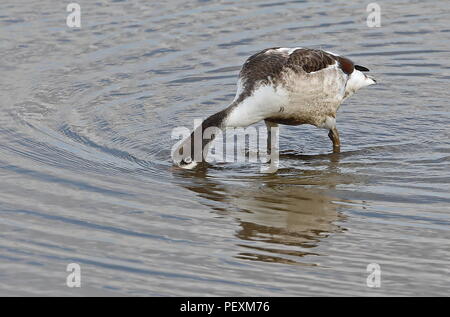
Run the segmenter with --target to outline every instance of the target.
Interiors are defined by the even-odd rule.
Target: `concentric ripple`
[[[72,30],[65,25],[65,5],[46,0],[30,4],[12,2],[0,4],[1,87],[0,120],[0,295],[8,295],[332,295],[442,295],[448,293],[450,246],[450,145],[448,80],[450,76],[448,10],[441,1],[412,2],[404,0],[382,3],[382,28],[369,28],[366,24],[366,5],[357,0],[342,3],[303,1],[106,1],[82,2],[82,28]],[[282,127],[280,168],[276,174],[261,174],[259,163],[222,163],[191,171],[180,170],[171,163],[172,130],[177,127],[193,128],[194,122],[228,106],[235,94],[237,74],[246,57],[264,48],[276,46],[307,46],[337,51],[370,68],[379,84],[361,91],[341,107],[338,120],[344,152],[330,155],[331,145],[325,131],[309,127]],[[74,290],[65,286],[67,264],[74,262],[82,265],[82,287]],[[379,263],[382,269],[382,287],[374,290],[366,286],[368,263]]]

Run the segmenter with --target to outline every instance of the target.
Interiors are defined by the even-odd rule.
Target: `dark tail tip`
[[[355,69],[360,71],[364,71],[368,72],[369,70],[369,69],[363,66],[357,65],[354,66]]]

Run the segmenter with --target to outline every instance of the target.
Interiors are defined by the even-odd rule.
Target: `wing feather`
[[[301,48],[295,49],[285,49],[276,47],[266,49],[249,57],[243,66],[240,72],[240,80],[243,87],[237,100],[238,102],[251,95],[258,84],[268,84],[272,82],[276,84],[279,80],[282,80],[283,73],[286,69],[290,69],[296,72],[307,73],[317,72],[332,65],[337,65],[345,74],[350,75],[355,69],[362,69],[367,70],[366,68],[358,65],[356,67],[350,59],[332,53],[316,49]]]

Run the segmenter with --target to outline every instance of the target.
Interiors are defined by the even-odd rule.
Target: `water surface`
[[[37,2],[4,0],[0,5],[0,72],[0,295],[141,295],[147,296],[200,295],[290,296],[313,295],[445,295],[450,290],[450,115],[449,111],[450,47],[449,6],[443,1],[379,1],[382,16],[380,29],[366,26],[366,5],[359,1],[333,2],[264,0],[260,1],[79,1],[82,12],[80,30],[66,27],[66,5],[58,1],[45,0]],[[379,84],[360,91],[341,107],[338,118],[343,153],[330,155],[331,145],[325,131],[306,126],[282,127],[280,169],[273,175],[261,174],[259,164],[221,164],[193,171],[181,171],[171,166],[172,128],[180,126],[192,127],[194,119],[204,117],[226,107],[234,97],[237,74],[245,59],[259,50],[276,46],[301,46],[321,48],[343,54],[371,69]],[[79,263],[82,271],[82,288],[66,287],[67,263]],[[381,288],[367,288],[367,264],[378,263],[382,271]]]

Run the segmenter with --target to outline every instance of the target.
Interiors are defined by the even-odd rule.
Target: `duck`
[[[214,127],[223,130],[227,128],[244,128],[259,122],[263,120],[268,130],[268,147],[270,143],[271,131],[279,125],[299,125],[308,124],[328,131],[328,136],[331,140],[333,153],[339,153],[341,149],[340,138],[336,123],[336,116],[341,104],[361,88],[376,84],[376,80],[365,73],[370,70],[363,66],[356,64],[348,58],[331,52],[319,49],[298,47],[291,48],[279,47],[265,49],[249,57],[243,65],[239,73],[236,95],[230,105],[224,109],[206,118],[175,150],[176,155],[172,154],[175,164],[182,168],[192,169],[202,162],[204,150],[210,145],[214,137],[201,139],[201,147],[194,146],[194,136],[198,135],[202,136],[207,128]]]

